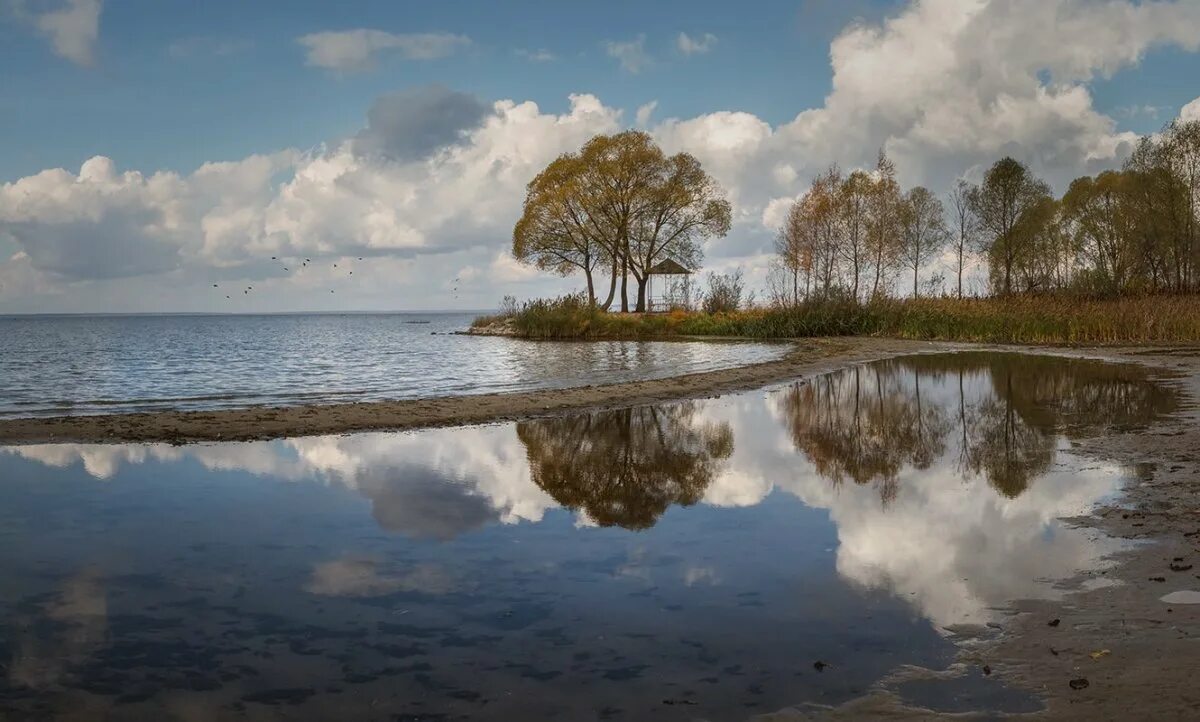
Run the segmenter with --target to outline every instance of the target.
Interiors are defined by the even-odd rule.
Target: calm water
[[[349,315],[0,317],[0,417],[106,413],[163,409],[199,409],[422,397],[540,388],[555,388],[668,376],[740,365],[781,356],[787,347],[776,344],[667,342],[534,343],[504,338],[477,338],[451,334],[469,327],[471,314],[361,314]]]
[[[1008,600],[1061,595],[1054,581],[1103,564],[1120,543],[1059,522],[1117,494],[1129,471],[1082,455],[1071,440],[1110,429],[1139,427],[1176,408],[1174,394],[1131,368],[1057,359],[975,354],[919,357],[853,368],[801,384],[710,400],[481,427],[198,446],[53,445],[0,448],[0,704],[15,719],[741,719],[805,703],[836,704],[867,692],[901,663],[944,670],[964,635],[981,632]],[[944,709],[1031,710],[1039,702],[975,671],[956,681],[882,685],[911,702]]]

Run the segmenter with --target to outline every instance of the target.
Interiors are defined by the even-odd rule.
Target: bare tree
[[[901,190],[896,178],[896,168],[885,152],[881,149],[878,156],[869,202],[868,245],[874,277],[871,293],[872,298],[880,297],[885,291],[883,284],[885,280],[889,282],[896,263],[899,246],[899,233],[898,220],[902,203]]]
[[[947,238],[943,204],[932,192],[921,186],[917,186],[905,194],[900,214],[901,228],[900,256],[906,267],[913,271],[913,297],[919,297],[919,272],[927,263],[938,255],[945,246]]]
[[[951,242],[956,258],[957,296],[960,300],[963,296],[963,276],[966,256],[977,247],[979,234],[979,224],[971,206],[971,198],[975,186],[960,178],[948,195],[951,229]]]
[[[849,275],[848,287],[855,302],[859,301],[860,284],[863,272],[870,260],[868,242],[870,201],[873,187],[873,179],[864,171],[854,171],[842,183],[837,196],[842,233],[838,241],[837,247],[840,257],[847,265],[846,271]]]

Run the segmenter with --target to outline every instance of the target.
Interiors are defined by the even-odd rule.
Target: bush
[[[741,309],[744,284],[742,271],[740,268],[733,272],[726,274],[717,274],[710,272],[707,276],[708,288],[704,295],[702,306],[705,312],[711,314],[733,312]]]

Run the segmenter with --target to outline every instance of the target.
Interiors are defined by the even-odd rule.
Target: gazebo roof
[[[693,272],[680,264],[672,259],[668,258],[653,266],[648,273],[650,275],[689,275]]]

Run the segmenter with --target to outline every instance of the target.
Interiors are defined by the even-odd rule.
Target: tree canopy
[[[594,136],[578,153],[566,153],[555,160],[528,185],[523,212],[513,231],[513,257],[542,269],[565,275],[579,271],[585,275],[589,301],[607,310],[613,303],[620,279],[621,310],[629,310],[628,280],[631,275],[636,283],[636,310],[645,311],[649,269],[669,258],[692,270],[700,266],[703,241],[728,234],[731,223],[731,208],[718,183],[705,172],[697,158],[683,152],[668,157],[644,131],[627,131],[619,134]],[[598,302],[594,278],[597,269],[609,271],[608,297]]]

